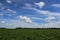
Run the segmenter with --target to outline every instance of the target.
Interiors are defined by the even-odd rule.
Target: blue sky
[[[59,26],[60,22],[60,0],[0,0],[0,29],[1,27],[8,28],[14,28],[18,27],[27,28],[60,28],[60,24]]]

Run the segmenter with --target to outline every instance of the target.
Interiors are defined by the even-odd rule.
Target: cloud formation
[[[12,10],[8,8],[5,12],[8,16],[11,16],[16,14],[16,11],[14,10]]]
[[[20,28],[34,28],[38,26],[38,24],[25,22],[21,20],[11,20],[9,19],[6,21],[7,20],[3,21],[2,20],[2,24],[0,21],[0,28],[9,28],[7,29],[11,28],[9,29]]]
[[[1,21],[1,23],[5,23],[5,21]]]
[[[25,16],[20,16],[19,15],[20,19],[27,21],[26,22],[32,23],[32,21],[29,17]]]
[[[42,1],[39,2],[39,1],[38,2],[35,2],[35,0],[32,1],[32,0],[25,0],[23,1],[23,0],[6,0],[7,3],[3,3],[1,4],[0,2],[0,10],[3,10],[4,8],[2,4],[4,4],[7,9],[7,10],[4,11],[5,13],[3,13],[3,11],[2,12],[0,12],[0,18],[2,16],[5,18],[3,20],[8,18],[9,20],[6,20],[6,21],[9,21],[7,23],[5,21],[2,21],[0,22],[0,27],[2,27],[2,26],[6,28],[16,28],[16,27],[23,27],[24,28],[26,27],[26,28],[53,28],[53,27],[56,27],[57,28],[57,26],[60,27],[59,23],[60,24],[60,13],[59,12],[52,12],[52,11],[48,11],[48,10],[52,10],[52,9],[49,9],[50,7],[47,5],[45,3],[47,2],[42,2]],[[54,4],[52,5],[54,7],[60,8],[60,4]],[[44,9],[45,8],[45,5],[46,5],[46,7],[48,7],[46,10]],[[25,15],[25,16],[20,16],[20,15]],[[16,17],[19,16],[19,19]],[[13,20],[13,18],[16,18],[16,19]],[[9,4],[9,3],[12,3],[12,4]],[[42,11],[41,8],[43,8]],[[27,12],[27,9],[28,9],[28,12]],[[44,23],[44,22],[47,22],[47,23]],[[42,22],[43,24],[41,25]],[[35,22],[35,20],[37,21]],[[59,20],[58,22],[57,20]],[[16,3],[16,6],[15,6]],[[14,9],[14,8],[16,8]],[[15,11],[15,10],[17,10]],[[29,13],[27,14],[27,13]],[[16,15],[16,14],[18,14]],[[33,15],[31,16],[31,15]],[[36,23],[36,22],[38,22]],[[6,6],[7,5],[7,6]],[[21,7],[21,8],[20,8]],[[40,7],[40,8],[39,7]],[[38,9],[39,8],[39,9]],[[16,12],[17,12],[17,13]],[[14,16],[15,15],[15,16]],[[17,20],[18,19],[18,20]],[[40,22],[41,21],[41,22]],[[43,22],[42,21],[43,21]],[[56,22],[55,22],[56,21]]]
[[[19,28],[60,28],[60,21],[59,21],[55,23],[49,23],[43,24],[39,24],[32,22],[34,23],[28,23],[21,20],[7,20],[7,23],[3,21],[2,22],[4,23],[1,24],[0,22],[0,29],[1,27],[4,28],[12,29]],[[8,24],[8,22],[9,22],[9,23]]]
[[[38,2],[40,3],[35,3],[35,5],[37,5],[41,8],[46,4],[43,2]]]
[[[60,18],[60,13],[58,12],[53,12],[44,10],[40,10],[36,8],[32,8],[31,6],[31,8],[25,7],[22,8],[33,10],[36,12],[38,13],[36,14],[40,14],[38,15],[42,14],[48,17],[46,18],[38,18],[47,22],[54,22],[55,20],[55,19]],[[57,19],[59,20],[60,20],[60,19]]]
[[[55,7],[60,8],[60,4],[52,4],[51,6]]]
[[[12,0],[6,0],[7,2],[8,3],[12,3]]]

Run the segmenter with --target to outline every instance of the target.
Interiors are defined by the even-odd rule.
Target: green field
[[[0,29],[0,40],[60,40],[60,29]]]

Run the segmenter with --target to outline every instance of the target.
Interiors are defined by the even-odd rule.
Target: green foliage
[[[2,28],[4,29],[0,29],[0,40],[60,40],[60,29],[6,29]]]

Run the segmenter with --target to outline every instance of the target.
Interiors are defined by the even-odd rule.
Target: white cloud
[[[55,19],[55,17],[51,16],[45,19],[50,20]]]
[[[55,22],[57,21],[55,21],[56,17],[52,16],[47,16],[49,17],[44,18],[32,17],[31,18],[31,19],[36,20],[43,20],[43,21],[51,23],[52,21],[52,23]]]
[[[52,4],[51,6],[55,7],[60,8],[60,4]]]
[[[60,13],[58,12],[53,12],[44,10],[40,10],[35,8],[30,7],[32,8],[26,7],[22,7],[25,9],[29,9],[33,10],[37,12],[37,14],[42,14],[47,16],[47,18],[41,18],[43,19],[39,18],[39,19],[43,20],[47,22],[53,22],[54,19],[59,18],[60,21]]]
[[[60,21],[59,21],[55,23],[50,23],[52,22],[45,24],[45,27],[43,24],[44,28],[60,28]]]
[[[43,20],[45,20],[50,23],[52,22],[52,23],[56,21],[53,20],[57,18],[53,16],[48,16],[48,17]]]
[[[5,21],[1,21],[1,23],[5,23]]]
[[[32,5],[27,3],[25,3],[25,6],[28,7],[32,7]]]
[[[16,14],[16,11],[14,10],[8,9],[4,12],[6,12],[8,16],[11,16]]]
[[[43,2],[38,2],[40,3],[35,3],[35,5],[37,5],[41,8],[46,4]]]
[[[11,29],[20,27],[21,28],[34,28],[38,26],[38,24],[25,22],[21,20],[15,20],[7,19],[9,20],[5,19],[7,20],[7,24],[6,22],[2,24],[1,22],[0,24],[0,28],[3,28],[1,27],[6,28],[10,28]]]
[[[12,3],[12,0],[6,0],[7,2],[8,3]]]
[[[60,13],[56,12],[52,12],[43,10],[38,10],[39,13],[41,14],[41,13],[47,16],[53,16],[60,17]]]
[[[29,17],[25,16],[20,16],[20,19],[25,20],[27,22],[32,23],[32,21]]]
[[[7,20],[8,22],[9,23],[3,22],[3,24],[0,23],[0,29],[1,27],[6,28],[10,28],[11,29],[20,27],[21,28],[60,28],[60,21],[59,21],[55,23],[50,23],[42,24],[32,23],[28,23],[21,20]]]
[[[59,18],[60,14],[59,12],[54,12],[43,10],[41,10],[34,8],[22,7],[22,8],[26,9],[30,9],[35,11],[39,14],[43,14],[47,16],[58,16]]]
[[[6,10],[9,12],[16,13],[16,11],[9,9]]]
[[[42,14],[47,16],[48,17],[43,19],[39,18],[34,18],[33,16],[33,19],[36,19],[41,20],[39,19],[46,21],[47,22],[49,22],[41,25],[40,25],[37,27],[35,28],[60,28],[60,14],[59,12],[53,12],[44,10],[40,10],[35,8],[31,8],[33,7],[29,8],[24,7],[22,8],[29,9],[36,11],[38,14]],[[52,19],[56,19],[57,17],[59,20],[59,21],[53,22],[54,20]]]

